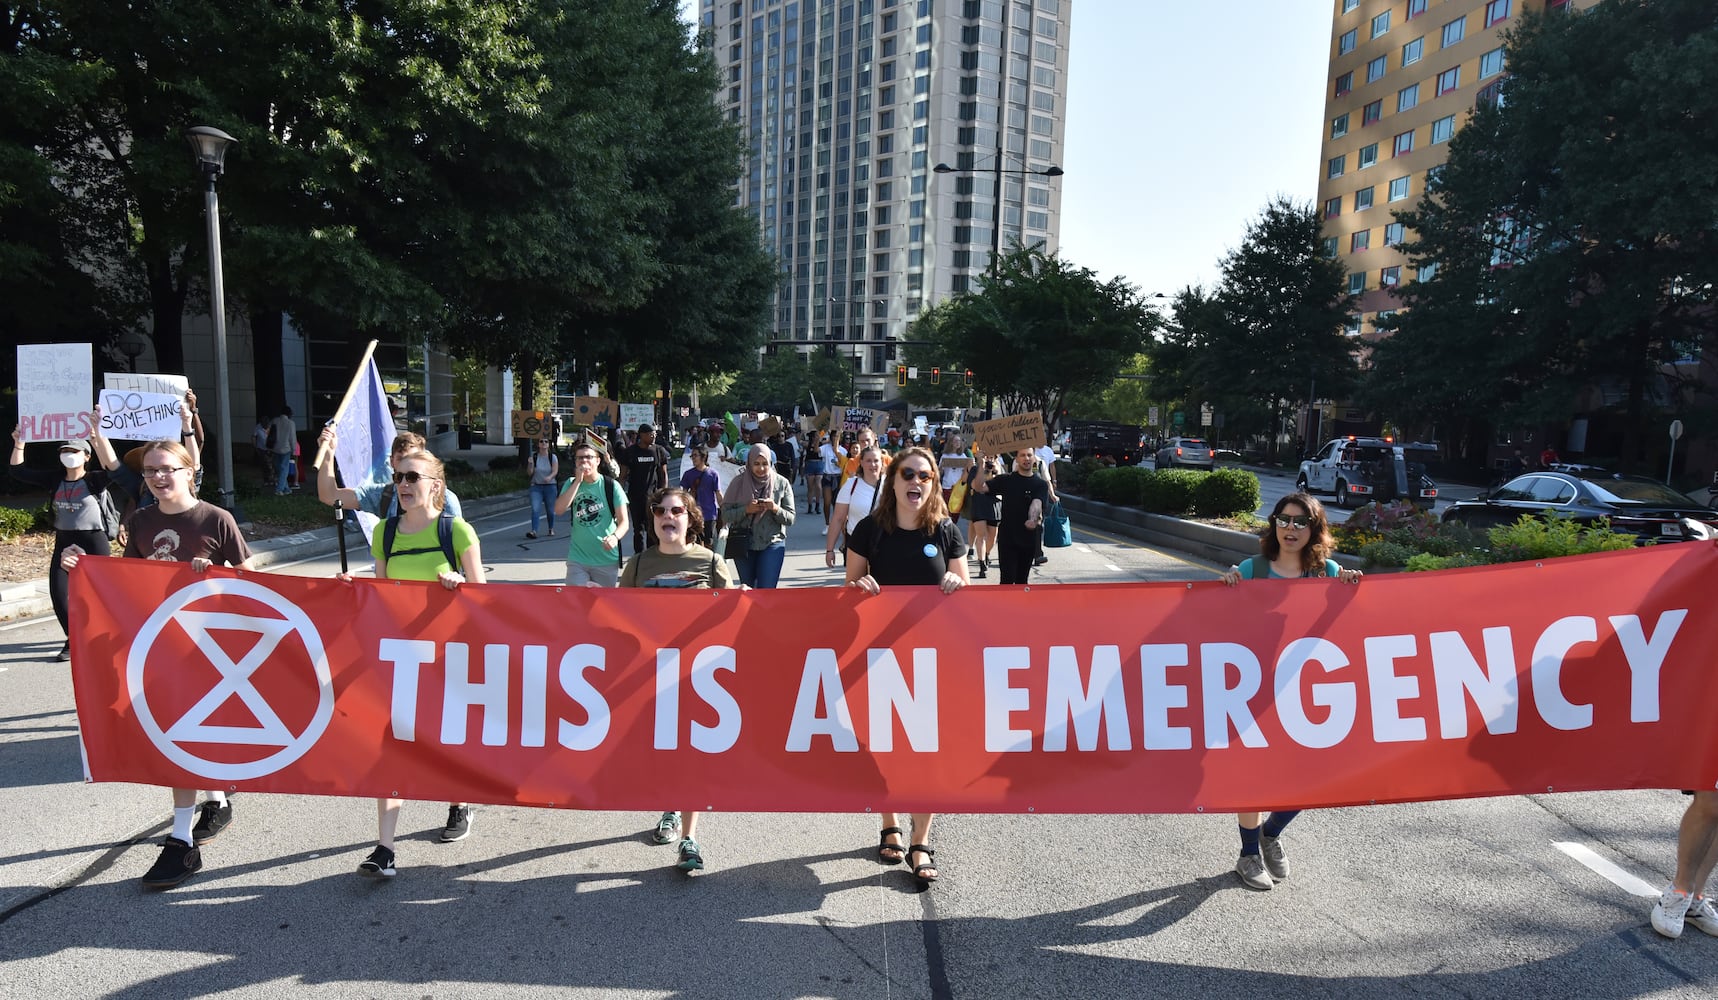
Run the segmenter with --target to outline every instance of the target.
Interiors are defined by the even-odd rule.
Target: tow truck
[[[1425,473],[1426,463],[1437,456],[1437,445],[1424,443],[1399,443],[1388,437],[1351,436],[1330,440],[1314,457],[1301,463],[1295,486],[1303,492],[1333,494],[1338,506],[1344,509],[1372,502],[1386,503],[1404,498],[1429,510],[1437,503],[1438,487]]]

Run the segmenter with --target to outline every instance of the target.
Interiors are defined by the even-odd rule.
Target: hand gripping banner
[[[876,596],[835,588],[741,592],[616,590],[494,584],[448,592],[434,584],[193,571],[181,564],[87,557],[71,575],[73,672],[90,778],[188,787],[653,811],[694,802],[725,810],[1129,813],[1243,810],[1634,787],[1713,788],[1718,775],[1717,617],[1711,610],[1718,546],[1694,543],[1471,570],[1370,577],[1355,587],[1324,580],[972,588],[948,596],[923,588],[891,588]]]

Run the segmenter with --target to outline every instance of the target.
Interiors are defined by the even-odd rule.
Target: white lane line
[[[1076,550],[1085,553],[1091,553],[1093,550],[1089,546],[1083,545],[1075,545]]]
[[[1553,842],[1553,846],[1599,875],[1632,895],[1648,898],[1658,898],[1660,890],[1601,856],[1582,844],[1570,842]]]
[[[1109,569],[1116,572],[1125,572],[1122,568],[1112,563],[1105,563],[1105,566]]]

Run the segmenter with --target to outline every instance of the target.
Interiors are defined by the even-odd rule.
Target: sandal
[[[904,831],[899,827],[892,826],[881,829],[877,855],[880,863],[888,865],[897,865],[905,861],[907,856],[905,848],[899,844],[889,844],[887,838],[892,835],[897,836],[904,836]]]
[[[913,854],[922,853],[929,859],[926,863],[918,864],[913,867],[913,875],[922,883],[927,885],[938,880],[939,874],[937,867],[934,863],[935,851],[922,843],[909,847],[908,856],[909,861]]]

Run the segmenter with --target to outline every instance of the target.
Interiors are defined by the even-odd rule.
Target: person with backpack
[[[426,451],[411,451],[397,459],[393,476],[399,509],[372,535],[371,550],[375,559],[377,579],[434,581],[451,591],[467,583],[486,583],[477,532],[469,523],[444,511],[445,473],[442,461]],[[396,874],[395,839],[402,799],[378,799],[378,845],[359,866],[359,874],[373,878],[391,878]],[[472,827],[472,809],[467,803],[452,803],[439,839],[445,843],[465,839]]]
[[[319,501],[332,507],[338,500],[347,511],[367,513],[378,519],[385,519],[399,513],[395,483],[383,482],[345,486],[340,483],[335,464],[335,451],[338,439],[335,429],[329,425],[320,432],[318,444],[323,453],[323,462],[317,471],[317,489]],[[407,453],[427,450],[427,443],[420,434],[405,432],[396,436],[391,444],[389,463],[391,469],[397,470],[399,460]],[[442,491],[445,510],[454,517],[463,517],[458,496],[443,484]]]
[[[57,662],[69,662],[68,576],[60,561],[68,547],[78,546],[83,552],[106,556],[111,552],[110,541],[119,538],[119,515],[108,492],[109,474],[102,469],[88,469],[93,447],[99,447],[102,463],[110,469],[118,464],[111,446],[100,434],[99,410],[91,413],[92,440],[64,440],[58,447],[61,474],[57,475],[24,467],[24,444],[21,426],[14,429],[10,462],[13,478],[33,488],[53,490],[50,500],[56,537],[50,564],[49,589],[54,613],[68,639],[54,658]]]
[[[529,539],[537,539],[540,512],[547,515],[549,537],[555,536],[555,513],[556,487],[559,480],[559,468],[558,457],[554,454],[549,438],[537,439],[535,452],[525,468],[529,479],[529,493],[531,505],[531,526],[525,537]]]
[[[602,470],[600,451],[588,440],[581,440],[573,449],[574,474],[564,485],[554,507],[556,513],[569,516],[566,585],[613,588],[617,586],[622,563],[621,542],[627,535],[630,521],[628,507],[615,479]]]

